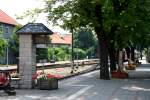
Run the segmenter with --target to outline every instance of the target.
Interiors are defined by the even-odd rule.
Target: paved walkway
[[[134,71],[129,71],[129,74],[130,78],[128,79],[119,79],[103,80],[99,79],[99,71],[95,71],[90,73],[85,74],[70,78],[59,81],[59,89],[57,90],[35,90],[37,89],[31,90],[15,90],[17,91],[17,95],[15,96],[7,96],[6,94],[2,93],[0,93],[0,100],[150,100],[150,64],[145,63],[144,59],[143,61],[142,59],[142,65],[141,65]]]

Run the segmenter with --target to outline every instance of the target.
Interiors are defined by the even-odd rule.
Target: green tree
[[[79,29],[75,34],[74,32],[74,46],[75,48],[79,48],[86,51],[87,56],[90,57],[95,56],[94,53],[97,48],[96,46],[97,42],[97,39],[94,35],[90,29],[84,28]]]
[[[16,31],[22,27],[21,25],[17,25],[14,30],[12,35],[11,36],[11,40],[9,44],[10,50],[14,53],[15,57],[19,57],[19,37],[16,33]]]
[[[43,59],[49,60],[48,59],[48,49],[46,48],[37,48],[36,51],[36,58],[37,62],[38,62]]]
[[[92,58],[96,58],[97,50],[96,52],[97,48],[96,46],[92,46],[94,47],[89,47],[86,51],[86,55],[88,55],[88,57]]]
[[[132,25],[133,21],[132,12],[134,9],[134,1],[130,2],[128,1],[130,0],[71,0],[73,1],[68,0],[64,2],[63,0],[53,0],[49,1],[46,1],[47,6],[47,10],[49,13],[49,17],[48,15],[49,20],[51,20],[55,23],[56,23],[60,20],[61,20],[65,23],[62,26],[71,30],[76,29],[82,27],[88,27],[92,28],[95,32],[97,36],[100,49],[100,64],[101,68],[100,73],[100,78],[103,79],[109,79],[108,60],[108,51],[109,43],[113,42],[114,40],[114,45],[117,49],[121,50],[126,44],[130,35],[126,32],[125,25]],[[54,7],[53,5],[58,3],[59,2],[63,2],[63,4],[58,6],[59,7]],[[114,38],[109,37],[110,34],[114,35]],[[123,36],[126,35],[126,37]]]
[[[150,29],[150,17],[147,16],[150,16],[150,4],[149,0],[144,0],[140,1],[142,0],[137,0],[137,4],[136,9],[137,7],[136,12],[136,16],[137,20],[136,23],[136,27],[134,29],[136,37],[135,35],[132,42],[132,43],[134,46],[135,47],[138,49],[143,49],[149,47],[150,41],[150,35],[149,37]]]
[[[39,13],[42,13],[43,10],[38,8],[33,9],[31,11],[31,9],[26,11],[25,13],[24,11],[24,14],[20,16],[16,15],[16,18],[21,20],[25,18],[26,18],[26,21],[27,19],[29,23],[31,23],[35,22],[38,17],[39,17]]]
[[[2,57],[3,56],[5,51],[5,47],[6,47],[8,43],[7,42],[4,38],[3,35],[3,28],[0,28],[0,57]]]
[[[0,57],[2,57],[3,56],[5,51],[5,47],[7,46],[7,43],[5,39],[0,39]]]
[[[130,2],[129,0],[110,0],[107,4],[108,7],[104,10],[104,17],[105,21],[104,24],[106,27],[106,36],[107,34],[109,48],[108,48],[110,60],[110,65],[111,71],[116,70],[116,62],[119,56],[115,56],[121,54],[118,52],[123,50],[122,49],[128,45],[128,41],[130,40],[130,33],[132,33],[131,28],[133,27],[134,23],[135,22],[134,17],[132,17],[134,13],[134,9],[135,1]],[[119,62],[122,62],[120,58],[122,57],[119,58],[120,59]],[[120,67],[123,65],[117,65]],[[120,64],[122,63],[117,63]],[[120,54],[117,54],[118,53]]]
[[[82,49],[85,50],[89,48],[94,46],[96,43],[96,39],[93,34],[92,31],[89,30],[84,28],[80,28],[82,29],[78,29],[80,30],[78,31],[74,34],[74,47],[77,47]]]
[[[47,0],[46,3],[47,4],[46,8],[49,15],[48,16],[49,20],[53,21],[55,25],[56,24],[60,24],[58,23],[60,20],[63,21],[63,25],[62,23],[61,25],[63,28],[71,30],[71,32],[72,32],[77,29],[81,27],[90,27],[95,30],[96,35],[97,33],[97,37],[99,41],[100,42],[98,42],[101,46],[100,50],[102,54],[100,56],[101,68],[100,77],[103,79],[109,79],[108,61],[108,57],[106,37],[104,33],[103,25],[102,10],[102,5],[104,1],[92,0],[74,0],[70,1],[70,0],[65,1],[61,0],[50,0],[52,1]],[[59,3],[62,2],[62,5],[57,6],[53,6]]]
[[[113,53],[116,51],[120,51],[125,47],[129,45],[129,43],[136,44],[134,40],[137,35],[141,36],[142,29],[143,31],[147,30],[147,28],[143,27],[139,27],[141,23],[143,25],[142,26],[149,24],[149,20],[147,17],[149,14],[149,7],[150,2],[147,1],[149,0],[141,0],[143,1],[137,0],[64,0],[45,0],[46,6],[44,10],[44,12],[48,13],[48,19],[54,23],[55,25],[59,25],[65,29],[69,29],[72,33],[76,30],[82,27],[87,27],[93,29],[96,34],[98,39],[98,43],[100,48],[100,55],[99,53],[100,60],[100,64],[101,68],[100,73],[100,78],[103,79],[110,79],[109,77],[108,58],[108,51],[110,51],[114,50],[114,52],[110,52]],[[145,12],[148,12],[146,16],[141,21],[141,19]],[[139,9],[139,7],[141,11],[137,13]],[[114,57],[112,56],[109,52],[110,57]],[[144,19],[144,23],[142,22]],[[147,20],[147,24],[146,23]]]
[[[73,56],[74,54],[74,59],[81,59],[86,58],[86,51],[79,48],[74,48],[74,52]]]
[[[52,48],[48,48],[48,58],[49,62],[50,60],[54,60],[54,49]]]
[[[55,60],[59,61],[70,60],[70,51],[67,46],[59,46],[61,47],[49,48],[48,49],[48,59],[51,60]]]

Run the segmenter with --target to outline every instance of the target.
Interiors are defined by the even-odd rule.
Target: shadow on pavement
[[[150,64],[148,63],[146,64],[142,64],[138,66],[135,70],[129,71],[129,79],[150,79]]]

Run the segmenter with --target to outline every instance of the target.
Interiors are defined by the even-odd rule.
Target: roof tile
[[[12,18],[0,9],[0,22],[8,24],[15,25],[16,25],[20,23],[16,23],[18,22]]]
[[[45,34],[50,35],[54,33],[43,24],[41,23],[29,23],[25,25],[17,31],[17,33],[22,34],[43,34],[44,35]]]
[[[63,36],[62,37],[59,33],[55,33],[51,35],[51,42],[54,44],[66,44],[70,45],[72,43],[72,39],[71,34],[67,34]]]

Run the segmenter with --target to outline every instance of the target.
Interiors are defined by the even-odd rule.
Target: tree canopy
[[[64,28],[64,29],[68,29],[72,32],[82,27],[86,27],[90,28],[95,32],[97,36],[100,49],[100,60],[101,68],[100,77],[103,79],[109,79],[108,60],[108,48],[109,48],[111,44],[113,44],[113,48],[121,50],[122,48],[126,47],[130,44],[134,45],[138,44],[142,45],[142,43],[146,43],[147,44],[149,43],[149,39],[150,21],[148,15],[149,17],[150,11],[150,4],[149,0],[45,0],[45,9],[42,10],[48,14],[48,20],[53,22],[53,24],[58,25]],[[142,36],[146,41],[141,40]]]
[[[5,51],[5,47],[7,46],[7,41],[5,40],[3,34],[4,36],[3,31],[3,29],[0,29],[0,57],[2,57],[3,56]]]
[[[5,39],[0,39],[0,57],[2,57],[3,56],[5,51],[5,47],[7,46],[7,43]]]
[[[15,57],[19,57],[19,38],[17,34],[16,35],[16,31],[22,27],[21,25],[18,25],[14,28],[13,33],[11,36],[11,40],[9,44],[11,51],[14,53]]]
[[[85,28],[82,28],[80,29],[74,33],[74,47],[77,47],[85,50],[93,46],[93,48],[96,43],[96,38],[92,32],[92,31]]]

